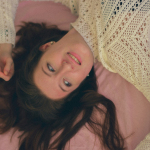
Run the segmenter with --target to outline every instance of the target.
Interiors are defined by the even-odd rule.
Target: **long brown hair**
[[[44,96],[34,84],[32,77],[33,71],[41,56],[43,52],[39,51],[39,47],[43,44],[49,41],[57,41],[64,36],[68,32],[59,30],[56,26],[52,26],[48,27],[44,24],[40,24],[34,23],[28,22],[30,23],[25,23],[17,33],[20,38],[18,42],[16,43],[16,47],[13,51],[15,67],[15,73],[11,80],[7,82],[0,80],[0,88],[3,92],[0,96],[3,100],[0,100],[2,104],[0,108],[0,120],[2,124],[0,127],[1,134],[7,131],[12,127],[16,127],[19,131],[23,131],[23,133],[20,137],[20,150],[45,150],[52,149],[63,150],[66,144],[79,130],[82,126],[86,125],[89,130],[98,136],[100,141],[106,149],[115,150],[124,150],[124,142],[119,130],[116,117],[116,111],[113,102],[104,97],[97,93],[96,77],[94,71],[93,67],[90,74],[80,85],[76,90],[71,93],[68,97],[63,100],[59,101],[55,101],[51,100]],[[81,117],[79,120],[79,115]]]

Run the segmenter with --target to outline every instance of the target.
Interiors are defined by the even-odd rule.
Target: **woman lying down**
[[[11,49],[15,35],[13,28],[9,28],[9,26],[13,27],[13,24],[7,24],[8,20],[14,17],[6,18],[4,14],[2,19],[7,21],[3,25],[4,33],[1,37],[1,43],[9,43],[7,44],[1,44],[0,54],[1,56],[1,78],[5,79],[1,81],[2,96],[1,115],[1,133],[8,131],[12,126],[23,132],[20,138],[20,149],[31,149],[35,150],[40,149],[44,150],[48,149],[64,149],[66,144],[79,130],[86,122],[89,130],[98,136],[103,149],[125,149],[122,136],[119,131],[117,123],[114,104],[109,100],[97,93],[97,87],[95,74],[93,69],[94,59],[96,58],[110,71],[118,73],[140,90],[149,101],[149,66],[150,68],[149,53],[147,43],[146,34],[148,29],[147,20],[149,16],[149,7],[146,8],[148,1],[138,1],[139,5],[134,8],[134,3],[129,3],[125,10],[123,6],[126,2],[114,1],[113,7],[117,11],[109,12],[109,17],[107,13],[102,11],[103,6],[109,6],[110,0],[103,3],[99,1],[74,1],[61,1],[71,9],[73,13],[79,15],[79,17],[76,22],[71,24],[72,28],[69,32],[61,31],[54,26],[47,28],[43,25],[27,23],[16,33],[21,36],[13,52]],[[141,32],[138,29],[133,32],[133,28],[129,28],[133,25],[132,18],[138,17],[138,13],[142,13],[145,18],[138,22],[137,27],[142,26]],[[13,13],[18,1],[5,1],[1,4],[9,5]],[[94,115],[96,110],[100,115]],[[119,11],[117,6],[118,2],[120,4]]]

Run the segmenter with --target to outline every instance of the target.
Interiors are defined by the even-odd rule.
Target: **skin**
[[[4,44],[0,44],[0,78],[4,79],[5,81],[9,81],[13,75],[14,73],[14,65],[12,57],[12,44],[6,43],[2,43]]]
[[[65,97],[77,88],[80,84],[86,77],[89,73],[93,65],[94,61],[93,55],[89,47],[86,43],[82,37],[75,29],[71,29],[62,39],[52,45],[50,42],[45,44],[40,47],[40,50],[44,52],[37,66],[34,71],[33,75],[33,79],[35,84],[40,90],[41,92],[49,98],[54,99],[52,100],[57,100],[61,99]],[[68,54],[73,52],[76,53],[81,59],[81,65],[80,65],[73,60]]]

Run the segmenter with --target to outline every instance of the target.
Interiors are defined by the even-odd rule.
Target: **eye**
[[[68,87],[72,86],[72,84],[65,80],[64,79],[64,84]]]
[[[49,64],[47,64],[48,69],[52,72],[56,72],[55,71],[51,65]]]

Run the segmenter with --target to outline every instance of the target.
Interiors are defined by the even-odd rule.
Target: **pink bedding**
[[[138,91],[135,87],[122,78],[120,75],[112,73],[105,69],[98,61],[95,65],[95,69],[97,77],[99,88],[98,92],[111,100],[115,103],[117,111],[117,115],[120,128],[120,130],[123,134],[126,139],[125,142],[128,150],[133,150],[138,144],[150,131],[150,105],[146,98],[144,97],[142,93]],[[69,10],[69,9],[64,6],[60,4],[56,4],[52,2],[21,2],[17,11],[17,14],[15,22],[16,25],[20,25],[20,21],[44,22],[50,24],[54,24],[58,25],[58,27],[62,29],[69,30],[69,23],[74,21],[77,17],[72,15]],[[95,142],[95,136],[91,133],[84,127],[71,139],[70,144],[66,146],[66,150],[70,147],[70,150],[101,150],[100,144],[97,139]],[[10,142],[10,140],[13,129],[1,136],[0,134],[0,150],[18,150],[18,138],[17,138],[20,133],[18,132],[15,133]],[[18,29],[18,27],[15,28]]]

